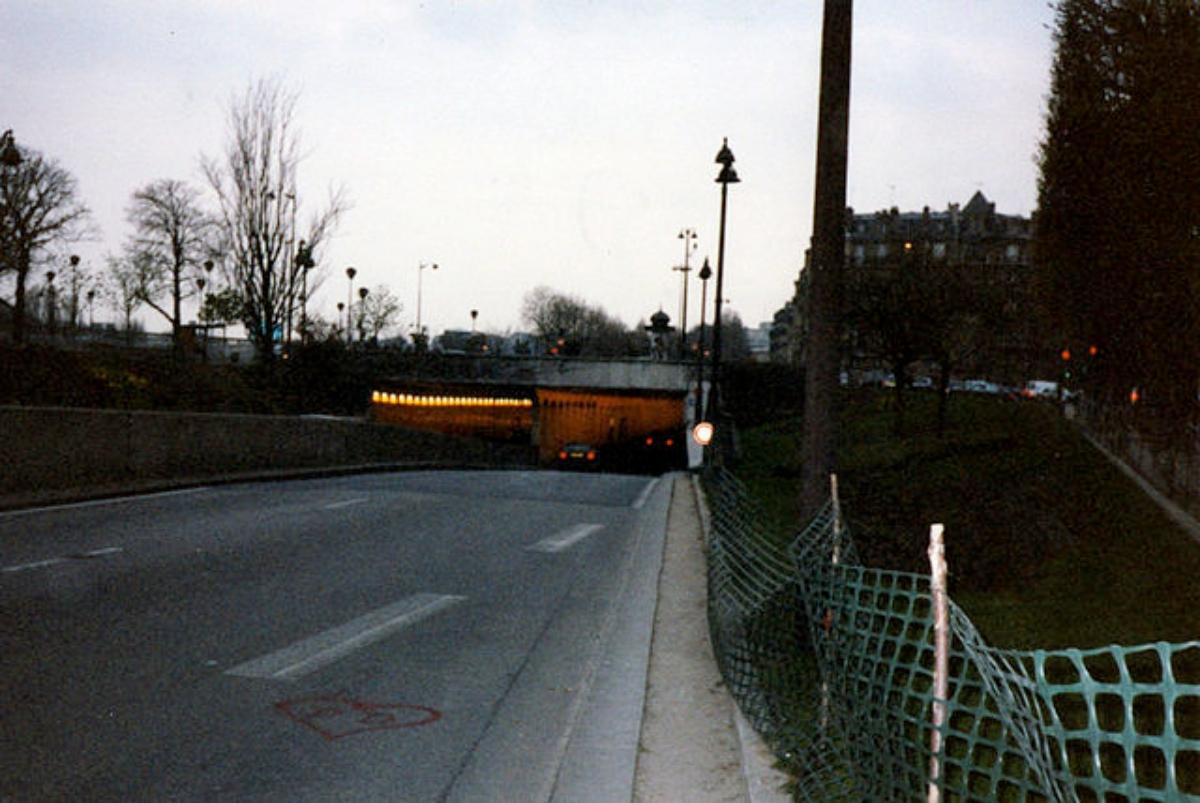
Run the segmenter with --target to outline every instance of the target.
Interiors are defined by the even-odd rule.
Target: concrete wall
[[[350,419],[0,406],[0,494],[107,486],[130,481],[200,479],[238,472],[406,461],[499,464],[525,463],[532,459],[531,450]]]

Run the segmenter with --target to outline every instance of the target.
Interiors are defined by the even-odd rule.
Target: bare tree
[[[15,148],[20,157],[0,166],[0,273],[11,273],[15,278],[15,291],[12,309],[12,337],[18,344],[25,340],[26,316],[26,284],[30,269],[51,258],[49,246],[77,241],[90,233],[90,210],[78,200],[76,178],[55,162],[32,150],[16,146],[7,138],[5,143]]]
[[[180,347],[181,308],[183,301],[196,293],[195,282],[186,280],[200,274],[204,260],[212,251],[212,221],[199,206],[199,191],[184,182],[172,179],[162,179],[150,183],[134,192],[131,205],[127,210],[127,219],[135,231],[126,246],[128,257],[142,268],[136,274],[144,282],[137,288],[141,301],[164,317],[171,325],[175,349]]]
[[[272,361],[274,338],[283,331],[296,305],[310,265],[319,265],[319,252],[348,205],[341,190],[332,190],[326,208],[313,214],[305,228],[303,253],[298,247],[296,221],[298,206],[297,171],[300,160],[299,135],[295,125],[296,94],[283,88],[277,80],[266,79],[255,82],[242,95],[231,100],[228,121],[228,137],[223,158],[203,160],[204,173],[219,199],[222,248],[228,261],[231,281],[245,300],[243,323],[262,360]]]
[[[360,341],[374,340],[387,330],[395,326],[403,306],[387,286],[379,285],[372,289],[361,300],[358,305],[357,325]]]
[[[102,292],[122,318],[124,332],[128,343],[133,331],[133,315],[143,302],[141,290],[147,280],[146,274],[154,271],[147,257],[141,254],[134,254],[121,257],[110,255],[106,257],[106,272],[102,281]]]
[[[561,293],[544,286],[540,286],[527,293],[522,304],[522,317],[545,342],[554,343],[558,353],[587,356],[623,356],[635,349],[628,329],[622,322],[608,315],[603,309],[592,306],[578,298]]]

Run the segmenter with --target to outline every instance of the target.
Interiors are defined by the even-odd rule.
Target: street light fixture
[[[688,278],[690,270],[689,261],[690,253],[697,248],[697,235],[695,231],[689,228],[679,232],[678,239],[683,240],[684,252],[684,262],[682,266],[673,267],[672,270],[681,272],[682,278],[682,302],[680,320],[681,344],[681,358],[686,358],[687,342]]]
[[[23,159],[16,145],[12,130],[8,129],[3,132],[0,136],[0,164],[7,168],[16,168],[22,163]]]
[[[47,301],[47,318],[48,332],[51,337],[55,336],[56,319],[56,307],[55,288],[53,283],[57,273],[53,271],[47,271],[46,275],[47,289],[46,287]]]
[[[721,348],[724,257],[727,199],[728,184],[741,182],[733,165],[735,159],[726,137],[715,159],[716,163],[722,166],[719,174],[715,181],[721,185],[721,198],[716,293],[714,320],[712,370],[709,409],[714,414],[719,411],[719,379]]]
[[[422,263],[418,267],[418,280],[417,297],[416,320],[416,328],[415,333],[419,336],[423,334],[423,330],[421,322],[422,296],[422,278],[423,272],[427,267],[436,270],[440,267],[435,263],[430,264]]]
[[[701,316],[699,339],[697,346],[697,377],[696,400],[696,421],[704,420],[703,386],[704,372],[704,357],[706,333],[707,282],[712,277],[712,271],[707,256],[698,275],[702,283]]]
[[[348,344],[353,341],[352,333],[353,288],[353,280],[357,273],[356,269],[352,266],[346,268],[345,272],[349,281],[348,300],[346,310],[347,317],[346,340]]]
[[[366,287],[361,287],[358,292],[360,300],[359,309],[359,339],[360,343],[365,341],[365,302],[370,290]]]
[[[301,290],[301,321],[300,328],[301,344],[305,343],[308,337],[307,314],[307,273],[315,264],[312,258],[311,247],[307,245],[305,240],[301,239],[298,244],[295,256],[295,265],[301,272],[302,285]]]

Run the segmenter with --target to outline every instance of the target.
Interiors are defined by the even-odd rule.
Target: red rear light
[[[654,442],[654,441],[653,437],[647,437],[645,441],[646,446],[652,446]]]
[[[568,454],[565,450],[559,452],[559,459],[564,460],[568,459]]]
[[[587,460],[592,461],[594,461],[596,457],[596,452],[594,451],[588,451],[587,456]]]
[[[668,438],[665,445],[668,447],[672,447],[674,445],[674,441],[672,438]]]

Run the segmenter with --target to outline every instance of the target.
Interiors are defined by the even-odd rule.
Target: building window
[[[860,265],[865,261],[866,252],[865,251],[865,246],[861,244],[856,244],[853,249],[853,256],[855,264]]]
[[[946,255],[946,244],[943,242],[934,242],[932,250],[932,254],[935,259],[944,259]]]
[[[887,257],[888,253],[888,245],[885,243],[880,243],[877,247],[876,252],[876,256],[881,259]]]
[[[1020,256],[1020,247],[1016,244],[1009,244],[1006,249],[1006,257],[1008,261],[1015,262],[1019,260]]]

